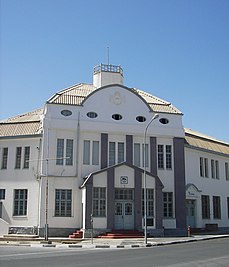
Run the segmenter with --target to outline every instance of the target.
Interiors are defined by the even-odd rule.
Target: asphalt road
[[[119,267],[123,266],[128,267],[137,267],[170,266],[204,266],[208,267],[217,266],[229,266],[229,238],[221,238],[212,240],[162,246],[158,247],[122,249],[85,249],[63,248],[39,248],[15,246],[13,247],[0,246],[0,267],[16,267],[34,267],[38,266],[47,267],[51,266],[60,267],[68,267],[72,266],[77,267],[88,267],[93,266],[98,267]]]

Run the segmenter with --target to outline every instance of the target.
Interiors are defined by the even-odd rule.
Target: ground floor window
[[[26,189],[15,189],[14,192],[14,210],[13,215],[16,216],[23,216],[27,215],[27,206],[28,190]]]
[[[203,195],[201,196],[202,210],[202,219],[210,219],[210,205],[209,196],[207,195]]]
[[[154,220],[153,222],[154,216],[154,189],[146,189],[146,210],[147,222],[147,226],[153,226],[154,224]],[[145,209],[144,211],[145,206],[144,195],[145,190],[143,188],[142,191],[142,216],[144,217],[145,214],[144,213]]]
[[[171,192],[164,192],[163,195],[163,204],[164,218],[172,218],[173,216],[173,193]]]
[[[106,188],[104,187],[94,187],[93,190],[93,216],[96,217],[105,217],[106,215]]]
[[[70,189],[56,189],[55,194],[55,216],[60,217],[71,217],[72,207],[72,190]]]
[[[221,212],[220,197],[218,196],[213,196],[213,213],[214,219],[221,219]]]

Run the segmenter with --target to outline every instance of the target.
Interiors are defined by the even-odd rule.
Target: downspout
[[[78,112],[77,128],[76,133],[76,176],[75,174],[76,178],[78,176],[79,162],[79,149],[80,133],[80,112]]]

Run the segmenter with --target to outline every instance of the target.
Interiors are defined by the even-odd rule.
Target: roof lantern
[[[108,85],[113,84],[119,84],[123,85],[123,70],[120,65],[116,66],[117,65],[105,64],[101,64],[94,67],[93,78],[93,85],[97,88]]]

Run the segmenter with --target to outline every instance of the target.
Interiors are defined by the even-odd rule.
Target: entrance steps
[[[100,238],[117,239],[134,238],[143,238],[144,236],[143,232],[135,230],[113,230],[110,232],[106,233],[99,236],[97,237]]]
[[[83,231],[81,230],[77,230],[77,231],[70,235],[69,234],[69,238],[78,238],[82,239],[83,235]]]

